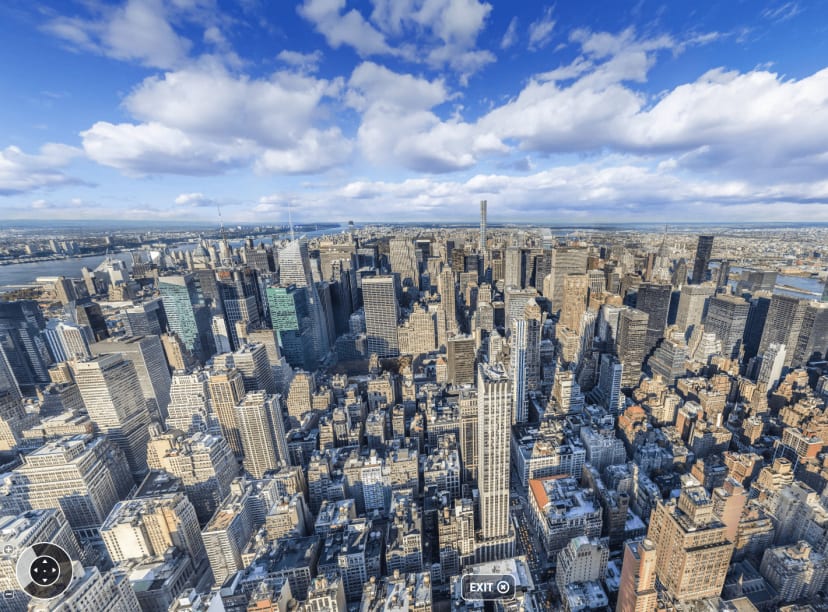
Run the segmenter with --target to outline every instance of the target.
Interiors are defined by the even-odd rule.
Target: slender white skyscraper
[[[512,554],[514,545],[514,533],[510,526],[509,513],[509,480],[512,397],[509,377],[501,364],[491,365],[481,363],[478,367],[478,424],[477,431],[478,453],[478,482],[480,498],[481,540],[478,547],[478,561],[486,561],[504,558]]]
[[[481,200],[480,205],[480,228],[479,251],[481,255],[485,252],[486,244],[487,220],[487,200]]]

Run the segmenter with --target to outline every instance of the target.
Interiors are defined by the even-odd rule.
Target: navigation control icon
[[[36,558],[30,567],[30,576],[33,582],[41,586],[49,586],[57,582],[60,576],[60,568],[58,562],[51,556],[44,555]]]
[[[72,562],[68,554],[60,547],[54,544],[43,542],[33,545],[23,550],[17,562],[16,575],[22,589],[32,597],[39,599],[51,599],[60,595],[69,587],[72,577]]]

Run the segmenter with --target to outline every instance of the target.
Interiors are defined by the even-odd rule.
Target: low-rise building
[[[602,510],[591,490],[581,488],[575,479],[567,476],[554,476],[529,480],[529,503],[532,511],[531,516],[540,534],[548,555],[556,555],[572,538],[583,535],[593,537],[600,536],[602,528]]]

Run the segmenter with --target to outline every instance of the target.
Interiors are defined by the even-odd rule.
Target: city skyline
[[[588,10],[530,2],[507,8],[476,0],[402,3],[307,0],[270,6],[252,2],[236,6],[166,0],[131,0],[104,4],[14,3],[3,6],[0,52],[14,59],[0,79],[7,96],[0,114],[0,216],[8,220],[48,216],[55,219],[219,220],[238,222],[287,222],[290,207],[295,221],[430,221],[445,217],[471,221],[482,198],[494,203],[489,222],[739,221],[828,221],[828,194],[823,180],[826,154],[825,41],[819,29],[828,9],[815,3],[770,1],[748,7],[656,5],[643,1],[629,9],[606,1]]]
[[[0,0],[0,339],[0,612],[660,612],[828,610],[828,36],[828,4],[797,0],[555,3],[472,0]]]
[[[759,612],[792,603],[823,603],[828,582],[828,300],[825,229],[798,227],[778,229],[712,228],[668,234],[660,227],[564,232],[487,223],[491,202],[479,203],[479,223],[458,227],[330,224],[307,235],[272,226],[228,227],[224,232],[150,231],[10,233],[0,244],[7,271],[50,265],[54,274],[0,287],[0,521],[0,583],[14,612],[32,611],[27,598],[43,593],[9,569],[38,554],[37,534],[64,545],[71,570],[47,610],[84,598],[111,602],[112,612],[162,610],[188,612],[294,609],[298,612],[476,611],[475,593],[496,591],[506,608],[536,612],[693,610],[733,606]]]

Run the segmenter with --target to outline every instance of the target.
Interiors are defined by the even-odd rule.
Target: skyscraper
[[[563,292],[563,299],[560,318],[560,324],[575,332],[580,332],[581,321],[583,314],[586,310],[587,306],[587,299],[589,288],[589,280],[587,274],[569,274],[564,277]]]
[[[690,285],[686,284],[681,287],[675,324],[679,330],[689,335],[694,327],[700,324],[706,314],[708,302],[715,290],[714,284],[709,283],[704,283],[700,285]]]
[[[312,285],[313,281],[309,258],[307,240],[294,240],[278,251],[279,273],[279,280],[282,285],[287,286],[294,284],[299,287],[308,287]]]
[[[513,323],[522,317],[526,307],[530,301],[537,296],[537,292],[531,288],[522,290],[515,287],[507,287],[504,292],[504,303],[505,310],[504,314],[506,335],[508,338],[513,332]]]
[[[671,284],[642,283],[638,289],[636,303],[636,309],[649,314],[645,347],[645,355],[649,354],[656,345],[664,336],[669,310],[672,288]]]
[[[72,579],[67,590],[60,596],[36,605],[39,612],[63,612],[69,610],[117,610],[123,612],[140,612],[142,609],[127,574],[111,570],[102,573],[97,567],[84,567],[80,561],[72,561]]]
[[[771,343],[785,344],[787,351],[785,366],[790,366],[794,356],[794,349],[801,330],[804,317],[808,302],[797,298],[779,294],[774,294],[771,299],[758,350],[758,354],[764,354]]]
[[[617,414],[621,412],[624,404],[624,397],[621,391],[622,382],[623,366],[613,354],[603,353],[600,357],[598,383],[596,388],[598,395],[599,403],[607,409],[611,414]]]
[[[134,486],[128,467],[120,450],[105,437],[86,434],[63,438],[48,443],[25,457],[21,466],[14,471],[17,475],[13,489],[14,496],[25,500],[34,509],[61,508],[72,530],[81,538],[94,537],[113,506],[128,495]]]
[[[306,240],[294,240],[279,252],[280,283],[284,286],[294,284],[298,287],[304,287],[308,289],[305,295],[307,302],[307,313],[312,323],[308,326],[308,337],[311,341],[315,355],[320,359],[330,350],[331,340],[328,335],[329,328],[316,285],[313,278]]]
[[[397,331],[397,326],[399,315],[399,308],[397,300],[396,280],[394,276],[377,276],[364,278],[362,284],[368,352],[375,353],[380,357],[391,357],[399,354],[399,345]]]
[[[401,285],[404,287],[419,287],[419,281],[418,264],[416,255],[414,242],[410,239],[404,238],[392,238],[389,242],[389,247],[390,251],[389,255],[391,272],[399,275]]]
[[[494,560],[511,555],[514,543],[514,533],[510,526],[509,501],[509,475],[512,398],[510,381],[502,365],[479,364],[477,384],[478,392],[478,431],[477,436],[478,458],[478,483],[480,496],[481,556],[484,560]]]
[[[61,276],[56,279],[54,284],[55,294],[57,301],[64,305],[77,300],[77,293],[74,280],[65,278],[64,276]]]
[[[436,350],[437,346],[437,319],[436,312],[426,310],[421,305],[416,305],[408,319],[399,329],[398,333],[401,352],[405,354],[418,355]],[[472,381],[474,377],[474,368],[472,368]]]
[[[249,392],[236,408],[236,420],[244,456],[244,468],[255,478],[262,478],[265,472],[278,468],[280,464],[290,465],[281,406],[281,396],[272,395],[259,391]]]
[[[230,483],[238,474],[238,465],[227,443],[222,437],[200,432],[187,436],[173,430],[161,433],[158,427],[152,427],[152,436],[148,446],[148,465],[153,470],[163,470],[180,480],[184,487],[184,491],[195,509],[201,523],[206,523],[230,490]]]
[[[6,349],[1,341],[0,344],[0,392],[8,392],[19,400],[22,396],[21,391],[7,355]],[[62,364],[65,371],[69,372],[68,364]],[[71,373],[69,376],[71,383]]]
[[[167,407],[170,401],[169,391],[171,383],[169,371],[162,344],[158,336],[141,336],[139,337],[122,337],[117,340],[110,339],[93,344],[90,348],[94,355],[101,355],[120,354],[127,360],[133,363],[140,383],[142,393],[151,416],[166,418],[167,414]]]
[[[675,263],[671,279],[671,283],[674,288],[680,289],[687,284],[687,264],[685,258],[681,258]]]
[[[693,271],[691,279],[691,284],[701,284],[705,279],[707,270],[710,262],[713,246],[714,236],[710,235],[700,235],[698,239],[696,254]]]
[[[130,335],[138,336],[145,335],[156,335],[161,336],[167,327],[167,321],[161,298],[155,298],[126,309],[126,317],[124,321],[125,327]]]
[[[786,356],[786,348],[784,344],[780,344],[772,343],[761,357],[761,361],[757,377],[757,382],[765,385],[765,390],[771,390],[779,380],[781,375]]]
[[[45,326],[45,321],[37,303],[31,299],[11,302],[0,302],[0,343],[19,387],[26,389],[33,388],[35,384],[49,382],[48,368],[50,360],[46,342],[41,333]]]
[[[528,410],[529,392],[537,390],[540,385],[540,347],[542,319],[540,308],[533,297],[528,302],[521,317],[513,321],[513,331],[511,347],[510,373],[512,378],[513,408],[512,423],[518,423],[527,422],[529,414]]]
[[[714,333],[717,339],[721,341],[722,351],[725,356],[731,358],[739,357],[750,306],[749,302],[740,297],[729,295],[716,295],[710,299],[707,317],[704,324],[705,331]]]
[[[718,287],[726,287],[728,286],[730,271],[730,262],[727,260],[722,260],[719,267],[717,276],[716,285]]]
[[[675,385],[676,379],[685,375],[686,371],[685,361],[688,355],[688,348],[686,344],[682,339],[678,341],[671,338],[665,338],[653,352],[647,362],[648,368],[653,375],[661,376],[665,383],[670,386]]]
[[[277,391],[273,370],[270,365],[266,347],[262,343],[255,344],[245,344],[232,354],[232,363],[228,363],[228,367],[233,367],[241,373],[246,391],[263,391],[274,395]]]
[[[177,491],[122,501],[115,505],[101,527],[101,537],[113,562],[157,556],[162,558],[169,547],[174,546],[190,556],[194,569],[198,570],[207,567],[207,558],[195,508],[183,492]]]
[[[581,247],[556,247],[553,252],[551,277],[548,284],[544,278],[544,297],[552,301],[552,312],[556,313],[562,307],[564,295],[564,279],[569,274],[578,274],[587,272],[587,265],[588,249]]]
[[[20,552],[30,546],[40,542],[49,542],[62,547],[73,560],[81,557],[77,542],[60,507],[30,510],[17,515],[8,515],[0,517],[0,589],[3,593],[3,612],[26,612],[30,598],[22,589],[16,577],[16,568]]]
[[[643,538],[628,540],[625,544],[619,593],[616,608],[617,612],[649,612],[657,608],[657,592],[655,588],[656,573],[655,569],[657,552],[654,544],[651,540]]]
[[[659,503],[652,513],[647,537],[654,543],[656,550],[656,575],[671,597],[681,603],[718,596],[721,592],[728,569],[734,544],[726,539],[726,527],[713,513],[713,504],[706,490],[695,480],[687,476],[678,499]]]
[[[486,247],[487,219],[487,200],[480,200],[480,227],[479,250],[481,255],[485,253]]]
[[[89,347],[88,328],[54,319],[49,321],[44,331],[44,336],[51,352],[56,362],[87,358],[91,356]]]
[[[202,536],[214,578],[217,584],[223,584],[227,578],[243,567],[242,553],[254,529],[258,528],[252,516],[252,487],[243,478],[233,481],[228,494],[222,501],[215,513],[203,529]]]
[[[798,600],[807,601],[816,599],[820,586],[825,584],[828,574],[828,559],[805,540],[801,540],[797,542],[765,549],[760,566],[761,575],[779,592],[780,603],[791,603]]]
[[[158,284],[168,321],[170,331],[176,333],[187,349],[202,361],[206,361],[213,353],[210,307],[206,303],[195,276],[191,274],[160,277]]]
[[[252,268],[243,267],[239,268],[224,268],[217,270],[217,285],[223,306],[224,313],[233,348],[237,348],[241,345],[236,326],[237,322],[246,322],[252,327],[258,327],[263,311],[262,302],[257,273]]]
[[[438,515],[438,539],[440,563],[444,580],[456,573],[462,568],[474,561],[474,507],[471,499],[458,499],[453,502],[453,509],[446,505]]]
[[[170,402],[167,408],[168,415],[165,421],[168,428],[180,430],[187,434],[199,431],[208,432],[216,419],[210,414],[209,408],[208,375],[202,369],[191,373],[183,372],[177,372],[173,374],[170,389]]]
[[[214,313],[211,322],[211,327],[214,344],[216,348],[216,353],[219,355],[226,353],[232,352],[233,348],[230,331],[229,332],[227,321],[222,313]]]
[[[505,265],[504,272],[505,276],[504,281],[506,287],[511,287],[516,289],[520,289],[524,287],[523,282],[526,267],[524,250],[518,247],[508,247],[505,252]]]
[[[557,555],[556,582],[560,593],[564,593],[568,585],[575,583],[595,582],[603,579],[605,575],[609,558],[609,548],[607,539],[583,536],[579,536],[572,539]]]
[[[802,367],[810,361],[824,360],[828,354],[828,302],[811,301],[807,305],[803,314],[802,324],[793,350],[794,354],[789,363],[793,367]]]
[[[618,330],[616,340],[616,352],[623,368],[621,386],[627,388],[636,386],[640,378],[642,364],[646,355],[646,341],[648,329],[648,314],[636,309],[625,309],[619,314]]]
[[[186,347],[180,338],[176,333],[169,333],[161,336],[161,341],[166,359],[172,371],[181,370],[186,370],[196,364],[194,356]]]
[[[236,407],[242,400],[245,394],[244,382],[241,372],[235,369],[211,373],[208,383],[212,409],[218,420],[223,436],[234,453],[238,457],[242,457],[243,452],[236,419]]]
[[[134,364],[119,354],[100,355],[89,361],[77,363],[75,367],[76,382],[90,417],[96,424],[100,431],[107,434],[123,451],[136,482],[140,482],[147,470],[146,448],[149,437],[148,428],[150,416]]]
[[[476,371],[475,364],[476,359],[475,340],[473,336],[469,335],[459,335],[448,339],[447,344],[448,378],[450,383],[457,386],[474,384]]]
[[[32,423],[32,417],[27,417],[21,398],[13,388],[0,389],[0,452],[16,451],[22,437],[22,430]]]
[[[310,324],[306,287],[288,286],[269,286],[266,291],[268,299],[269,313],[272,327],[278,334],[281,351],[285,358],[292,367],[315,369],[318,358],[314,353],[309,340],[310,332],[308,328]]]
[[[750,308],[745,328],[744,339],[744,357],[746,360],[756,356],[760,345],[766,320],[769,310],[771,299],[771,293],[763,295],[755,295],[749,300]]]
[[[299,427],[304,416],[312,410],[313,404],[313,395],[317,392],[315,377],[310,372],[302,371],[297,371],[290,382],[289,388],[287,392],[286,403],[287,412],[291,426]]]
[[[69,304],[65,309],[74,323],[88,327],[92,332],[93,338],[98,341],[106,339],[109,335],[107,324],[100,305],[88,298]]]
[[[440,274],[438,278],[438,288],[440,295],[441,305],[445,313],[445,325],[444,334],[453,332],[457,327],[455,272],[446,266]],[[438,337],[444,335],[438,332]]]

